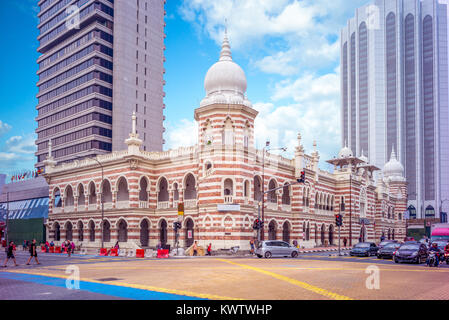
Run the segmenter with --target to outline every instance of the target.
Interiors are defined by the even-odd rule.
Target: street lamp
[[[265,196],[264,198],[265,192],[265,187],[264,189],[265,183],[265,173],[264,175],[265,169],[265,153],[268,151],[282,151],[284,152],[288,149],[284,147],[279,148],[269,149],[270,145],[270,141],[266,141],[265,147],[263,149],[262,173],[262,194],[261,192],[262,200],[261,198],[262,206],[262,221],[264,221],[264,208]],[[260,199],[259,202],[258,218],[260,219]],[[258,239],[260,243],[260,231],[258,228]]]

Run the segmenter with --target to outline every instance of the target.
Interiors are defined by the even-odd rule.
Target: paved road
[[[449,267],[445,264],[438,269],[412,264],[396,264],[390,260],[380,260],[375,257],[363,258],[345,256],[340,258],[333,253],[318,253],[302,254],[298,259],[261,259],[250,257],[209,257],[177,259],[138,259],[132,258],[87,256],[75,255],[69,258],[65,255],[55,254],[39,254],[41,265],[24,266],[28,255],[24,252],[17,252],[19,267],[13,267],[11,261],[8,267],[0,270],[0,286],[7,289],[0,291],[0,299],[142,299],[146,300],[245,299],[332,299],[444,299],[449,300]],[[70,290],[66,288],[67,266],[77,266],[80,274],[80,290]],[[367,279],[372,274],[367,274],[367,268],[379,270],[379,288],[367,289]],[[0,259],[4,259],[4,253],[0,253]]]

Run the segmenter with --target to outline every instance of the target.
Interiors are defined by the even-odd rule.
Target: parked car
[[[381,249],[387,245],[387,244],[394,243],[398,243],[398,241],[396,240],[385,240],[381,242],[380,242],[378,246],[379,249]]]
[[[395,252],[400,248],[401,244],[396,242],[390,242],[382,248],[379,249],[377,253],[377,257],[380,259],[389,258],[387,259],[392,259]]]
[[[289,257],[296,258],[299,254],[299,249],[293,246],[286,242],[282,241],[276,241],[262,241],[259,245],[255,252],[257,257],[261,258],[263,257],[267,258],[276,257]]]
[[[351,249],[350,254],[352,256],[369,256],[376,255],[378,250],[378,248],[375,243],[363,242],[357,244]]]
[[[406,242],[398,249],[394,255],[394,259],[395,263],[406,262],[419,263],[417,264],[423,263],[427,260],[428,254],[428,249],[426,245],[418,242]]]

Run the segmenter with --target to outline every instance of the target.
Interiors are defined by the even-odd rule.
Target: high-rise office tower
[[[355,154],[359,156],[363,152],[370,162],[381,167],[387,162],[393,149],[397,152],[399,160],[405,168],[405,175],[408,182],[409,211],[418,218],[439,217],[439,212],[447,212],[449,208],[449,147],[448,64],[449,60],[448,45],[449,15],[448,0],[375,0],[363,7],[357,9],[355,15],[341,31],[342,144],[347,143]]]
[[[37,118],[37,167],[42,167],[48,153],[48,142],[52,141],[52,153],[57,161],[62,162],[112,151],[126,149],[125,140],[131,131],[129,118],[135,110],[137,117],[137,130],[143,142],[143,148],[148,151],[162,151],[163,141],[164,78],[165,0],[42,0],[38,3],[40,8],[38,28],[40,32],[38,37],[39,45],[38,51],[42,54],[38,59],[39,68]]]

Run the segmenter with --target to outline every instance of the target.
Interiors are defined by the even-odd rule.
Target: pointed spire
[[[136,121],[137,119],[135,111],[134,110],[132,117],[132,134],[135,135],[136,133]]]
[[[226,25],[224,37],[222,45],[222,48],[219,61],[232,61],[232,56],[230,44],[228,38],[227,30],[227,26]],[[226,23],[227,25],[227,22]]]
[[[52,143],[51,138],[48,143],[48,158],[49,160],[52,156]]]
[[[395,150],[395,146],[393,145],[391,154],[390,159],[390,161],[394,159],[395,160],[397,160],[397,158]]]

